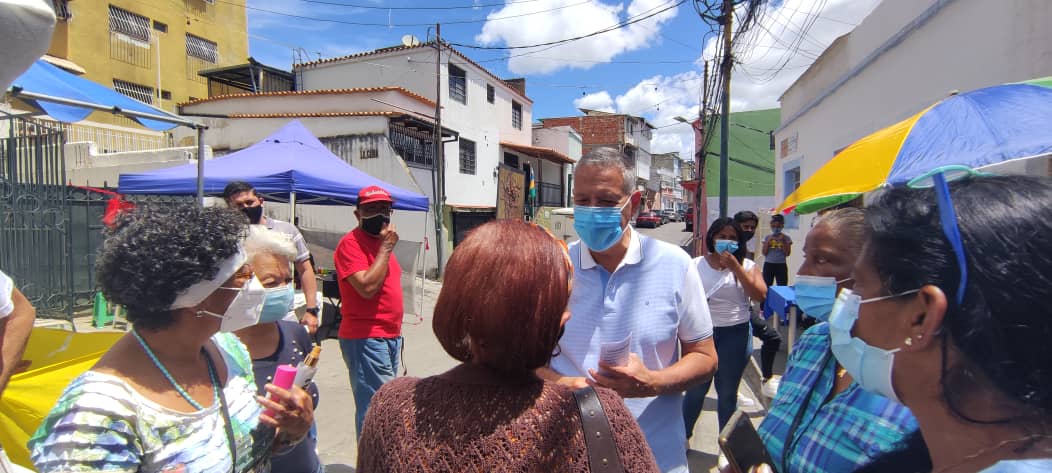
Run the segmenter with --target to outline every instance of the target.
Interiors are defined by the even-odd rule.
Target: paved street
[[[323,351],[316,380],[321,391],[321,400],[316,415],[319,431],[319,451],[329,473],[344,473],[353,471],[356,459],[356,442],[353,423],[355,409],[346,369],[336,340],[328,340],[323,343]],[[408,376],[423,377],[441,373],[457,363],[445,353],[431,331],[432,310],[440,288],[438,283],[426,281],[424,285],[424,303],[423,320],[418,322],[408,315],[404,327],[405,346],[404,361]],[[697,425],[688,457],[693,472],[709,471],[715,466],[718,449],[714,391],[710,391],[702,416]],[[683,231],[684,223],[672,222],[656,229],[640,229],[640,233],[679,245],[691,235]],[[751,391],[743,385],[742,392],[752,397]],[[754,416],[760,415],[761,411],[755,411]]]

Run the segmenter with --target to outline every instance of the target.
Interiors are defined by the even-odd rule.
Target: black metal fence
[[[64,137],[62,132],[26,120],[9,119],[8,137],[0,139],[0,156],[4,160],[0,170],[0,269],[12,277],[19,288],[37,309],[38,316],[70,319],[74,308],[72,260],[70,237],[70,208],[66,190],[63,151]]]

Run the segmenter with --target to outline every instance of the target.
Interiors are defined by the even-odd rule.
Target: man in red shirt
[[[343,237],[337,246],[334,257],[342,302],[341,309],[342,320],[339,330],[340,347],[348,370],[356,407],[356,431],[359,436],[368,406],[374,393],[386,382],[394,379],[399,365],[402,342],[403,298],[400,279],[401,268],[393,252],[399,237],[390,221],[393,200],[387,191],[377,186],[371,186],[360,190],[355,216],[360,225]]]

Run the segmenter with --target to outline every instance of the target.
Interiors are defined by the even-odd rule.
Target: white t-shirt
[[[0,318],[4,318],[8,316],[13,312],[14,308],[12,297],[14,287],[12,279],[1,271],[0,272]]]
[[[694,259],[708,300],[709,309],[713,325],[717,327],[726,327],[748,322],[750,318],[748,299],[742,286],[731,270],[717,271],[710,266],[703,256]],[[751,272],[755,266],[755,262],[747,258],[742,261],[745,272]]]

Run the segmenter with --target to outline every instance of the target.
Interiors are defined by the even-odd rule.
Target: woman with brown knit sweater
[[[367,413],[359,444],[357,472],[502,472],[506,471],[589,472],[589,460],[579,411],[571,389],[536,377],[533,371],[549,362],[569,315],[567,308],[572,282],[572,267],[563,243],[540,227],[512,220],[497,220],[478,227],[459,245],[448,262],[445,281],[434,311],[433,330],[446,352],[463,363],[441,375],[424,378],[400,378],[386,384],[375,395]],[[622,465],[627,472],[657,472],[657,465],[636,422],[614,390],[595,388],[609,421]]]

